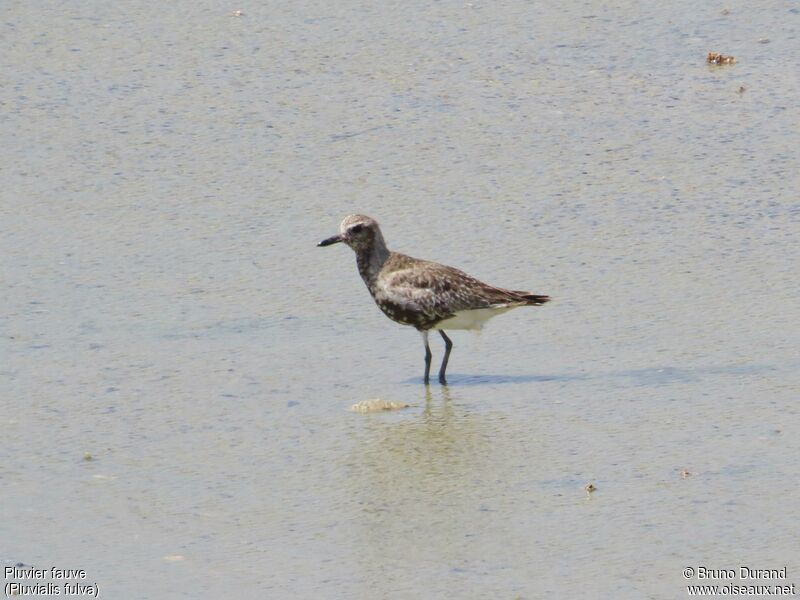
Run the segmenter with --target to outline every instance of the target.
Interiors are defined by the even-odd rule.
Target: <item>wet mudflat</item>
[[[682,597],[685,567],[787,569],[787,582],[799,581],[797,483],[800,478],[800,329],[799,80],[785,60],[799,49],[800,12],[789,4],[709,6],[507,5],[454,3],[222,6],[206,3],[46,6],[11,2],[0,25],[3,118],[0,122],[0,267],[3,273],[0,354],[3,434],[0,493],[2,564],[84,570],[104,598],[421,598]],[[389,248],[456,266],[490,283],[552,295],[553,303],[497,317],[481,335],[454,332],[448,387],[422,385],[423,349],[418,333],[389,322],[372,303],[346,247],[315,248],[352,211],[380,220]],[[375,397],[410,407],[360,415],[350,406]],[[706,65],[710,50],[736,56],[736,65]],[[435,365],[443,351],[438,337],[432,342]]]

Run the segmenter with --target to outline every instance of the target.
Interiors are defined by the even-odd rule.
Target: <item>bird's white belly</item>
[[[501,306],[497,307],[466,310],[456,312],[454,316],[439,322],[432,327],[432,329],[439,330],[450,330],[454,329],[465,330],[480,330],[486,322],[491,318],[515,308],[515,306]]]

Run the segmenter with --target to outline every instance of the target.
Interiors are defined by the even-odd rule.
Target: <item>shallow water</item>
[[[476,2],[357,4],[80,3],[56,6],[14,2],[5,5],[0,46],[2,120],[0,124],[0,265],[3,275],[0,349],[4,438],[0,455],[0,558],[4,564],[83,569],[105,598],[550,598],[555,597],[672,598],[686,596],[685,566],[787,568],[787,583],[800,580],[796,484],[800,477],[800,282],[800,165],[798,160],[800,12],[792,3],[666,3],[644,9],[635,3],[511,3],[501,8]],[[387,321],[370,300],[346,247],[315,248],[352,211],[377,217],[391,248],[463,268],[488,283],[553,295],[553,303],[500,316],[480,336],[454,331],[449,386],[422,387],[423,349],[417,333]],[[406,410],[361,415],[348,407],[370,397],[411,404]],[[736,55],[738,65],[712,68],[703,62],[708,50]]]

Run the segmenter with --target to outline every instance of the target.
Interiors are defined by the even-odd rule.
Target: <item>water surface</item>
[[[800,13],[792,3],[513,3],[502,6],[463,2],[325,3],[5,3],[0,40],[0,212],[2,441],[0,555],[5,564],[84,569],[105,598],[550,598],[554,597],[675,598],[686,594],[685,566],[787,568],[789,582],[800,580],[798,537],[800,310],[798,36]],[[387,321],[368,296],[346,247],[316,248],[353,211],[377,218],[392,249],[458,266],[493,284],[552,295],[552,304],[499,317],[480,336],[455,331],[448,388],[422,386],[423,348],[417,333]],[[347,410],[353,403],[375,397],[412,405],[404,411],[364,415]],[[703,62],[708,50],[737,56],[734,67],[709,67]]]

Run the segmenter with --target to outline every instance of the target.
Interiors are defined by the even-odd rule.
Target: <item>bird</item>
[[[340,225],[340,232],[319,242],[317,247],[324,247],[343,242],[355,252],[358,271],[375,302],[385,315],[395,322],[416,328],[422,334],[425,350],[424,384],[429,384],[432,355],[429,343],[429,331],[437,330],[445,343],[445,351],[438,375],[439,384],[447,385],[446,372],[453,344],[444,330],[480,330],[490,318],[521,306],[538,306],[550,301],[549,296],[491,286],[453,267],[405,255],[388,249],[377,220],[364,215],[354,214],[344,218]]]

